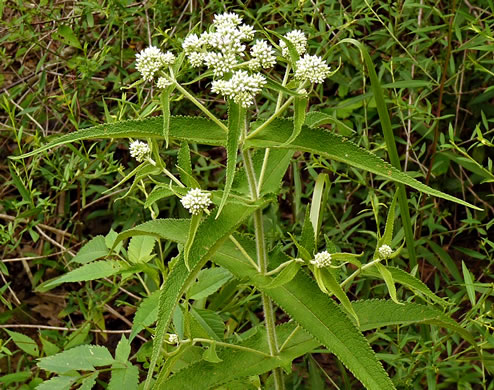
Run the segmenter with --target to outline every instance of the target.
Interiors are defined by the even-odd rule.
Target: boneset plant
[[[145,197],[144,206],[151,211],[151,220],[121,233],[95,237],[82,248],[72,262],[81,266],[55,279],[44,282],[38,289],[46,290],[63,283],[119,276],[123,281],[135,275],[146,285],[139,273],[154,281],[159,288],[144,299],[136,312],[130,339],[122,338],[114,359],[104,347],[82,346],[39,360],[41,368],[61,375],[45,383],[82,383],[89,389],[95,382],[99,367],[111,365],[112,375],[110,384],[128,389],[138,387],[138,369],[128,362],[131,340],[155,322],[153,347],[144,388],[197,389],[213,388],[235,381],[247,385],[252,377],[271,372],[265,384],[283,390],[285,373],[291,371],[291,361],[322,346],[336,356],[366,388],[379,390],[395,388],[362,332],[385,325],[421,323],[450,327],[471,342],[470,334],[431,305],[447,304],[419,280],[404,270],[391,266],[391,259],[400,254],[400,248],[391,247],[397,202],[408,240],[411,229],[404,185],[425,193],[475,208],[464,201],[431,188],[410,177],[393,166],[341,136],[318,126],[335,120],[330,115],[309,110],[310,97],[316,85],[327,82],[337,69],[332,69],[326,59],[308,52],[307,38],[301,29],[280,35],[273,31],[256,31],[233,12],[215,16],[210,28],[200,34],[192,33],[183,40],[183,52],[174,54],[151,46],[136,55],[136,68],[143,78],[133,86],[140,89],[145,82],[155,86],[163,116],[101,125],[60,137],[35,151],[15,158],[24,158],[70,142],[97,138],[130,139],[130,154],[140,164],[120,182],[135,178],[130,190],[140,189]],[[312,153],[373,173],[397,184],[383,233],[378,232],[375,252],[370,261],[362,265],[359,254],[338,252],[330,237],[323,236],[321,226],[324,198],[330,183],[326,174],[321,173],[315,182],[312,202],[308,208],[300,237],[289,231],[293,252],[267,246],[263,210],[277,201],[283,178],[296,151]],[[263,323],[242,332],[228,332],[224,324],[229,315],[205,308],[205,300],[233,279],[245,282],[261,293]],[[200,179],[194,176],[189,144],[226,147],[227,157],[224,186],[217,189],[201,188]],[[388,112],[370,57],[358,42],[347,38],[338,44],[357,44],[366,63],[390,155],[397,157]],[[346,293],[358,277],[380,277],[387,286],[391,300],[350,300]],[[189,84],[209,79],[212,96],[227,103],[227,120],[220,119],[190,91]],[[159,219],[158,200],[172,196],[180,197],[181,205],[191,214],[189,219]],[[195,117],[170,115],[170,103],[181,97],[188,99],[205,115]],[[428,304],[399,302],[394,283],[401,283]],[[161,151],[179,145],[177,163],[178,177],[164,163]],[[176,242],[176,252],[168,251],[168,259],[163,254],[161,242]],[[292,320],[277,326],[276,312],[284,311]],[[272,110],[256,116],[260,102]],[[188,77],[192,67],[200,74],[192,82]],[[409,258],[413,256],[413,241],[407,241]],[[328,59],[335,48],[330,48],[324,55]],[[254,235],[244,234],[252,226]],[[282,68],[283,78],[275,77]],[[121,242],[130,238],[124,249]]]

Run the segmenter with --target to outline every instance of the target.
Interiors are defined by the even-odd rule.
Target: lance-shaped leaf
[[[289,138],[292,130],[290,120],[278,119],[269,124],[263,131],[246,140],[246,147],[273,148],[288,148],[320,155],[378,175],[390,180],[407,185],[419,191],[479,210],[479,208],[453,196],[443,193],[424,184],[395,168],[367,150],[360,148],[348,139],[321,128],[310,128],[303,126],[300,134],[290,145],[284,146],[284,142]]]
[[[335,354],[342,363],[346,366],[365,387],[377,390],[394,389],[393,385],[365,338],[356,327],[352,321],[338,306],[334,301],[328,298],[304,272],[298,272],[296,276],[289,282],[277,288],[264,290],[282,309],[317,340]],[[216,263],[228,269],[239,278],[248,277],[261,291],[269,282],[269,277],[259,275],[246,259],[238,248],[232,242],[225,242],[221,248],[217,251],[213,259]],[[252,257],[255,253],[255,246],[253,242],[241,238],[237,239]],[[270,260],[272,265],[276,266],[285,259],[280,257],[277,261]]]
[[[160,98],[161,102],[161,107],[163,115],[162,114],[163,122],[163,135],[165,142],[166,148],[168,148],[169,141],[170,119],[171,114],[170,113],[170,95],[174,88],[173,86],[168,86],[162,90]]]
[[[259,375],[292,362],[296,358],[310,352],[320,344],[302,329],[296,329],[296,324],[292,322],[276,327],[277,338],[282,345],[288,337],[292,337],[276,357],[272,357],[254,351],[216,347],[216,353],[221,361],[214,363],[203,361],[197,362],[179,371],[162,383],[157,384],[164,388],[183,390],[193,389],[198,390],[215,388],[223,384],[227,384],[238,379],[255,375]],[[266,330],[260,326],[258,330],[253,336],[237,345],[250,349],[264,352],[269,350]]]
[[[227,156],[226,179],[223,195],[217,213],[217,218],[218,218],[228,198],[232,186],[235,173],[238,150],[240,137],[245,126],[246,114],[246,110],[240,105],[235,103],[229,99],[228,122],[227,147]]]
[[[325,203],[324,190],[326,182],[329,188],[329,183],[328,174],[322,173],[318,175],[315,183],[311,205],[310,210],[310,218],[313,228],[314,232],[315,244],[317,247],[317,240],[319,232],[323,217],[323,212]]]
[[[247,205],[243,203],[230,202],[226,204],[223,212],[217,217],[211,215],[207,217],[198,229],[196,238],[190,249],[189,259],[190,273],[187,269],[183,260],[183,254],[181,254],[179,260],[172,269],[164,285],[161,289],[158,316],[158,323],[156,328],[152,354],[146,382],[145,388],[149,388],[150,383],[153,371],[161,352],[161,346],[164,340],[164,337],[172,316],[173,311],[178,301],[188,286],[196,277],[201,268],[210,258],[222,243],[235,229],[242,222],[259,207],[263,207],[264,203],[259,203]],[[167,236],[167,231],[163,233]]]
[[[189,225],[189,230],[186,241],[184,247],[184,261],[187,269],[190,271],[189,260],[189,254],[195,237],[202,218],[202,211],[197,214],[192,214]]]
[[[299,135],[302,130],[302,127],[305,122],[305,118],[307,105],[309,100],[307,97],[296,97],[294,100],[294,108],[293,127],[293,131],[290,137],[286,142],[286,144],[290,144]]]
[[[375,265],[384,281],[388,289],[391,298],[395,303],[400,304],[400,303],[397,298],[396,287],[395,288],[393,277],[391,273],[384,265],[380,263],[376,263]]]

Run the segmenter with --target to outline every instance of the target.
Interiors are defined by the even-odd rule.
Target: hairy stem
[[[254,225],[255,231],[256,249],[258,265],[261,274],[267,274],[268,262],[265,242],[262,210],[259,209],[254,212]],[[261,293],[262,299],[265,322],[265,326],[267,331],[269,350],[271,356],[276,356],[279,352],[275,326],[275,315],[273,305],[271,299],[265,293]],[[243,150],[242,154],[250,190],[252,201],[258,198],[255,172],[250,152],[249,150]],[[275,389],[284,389],[284,381],[282,372],[280,368],[273,369]]]

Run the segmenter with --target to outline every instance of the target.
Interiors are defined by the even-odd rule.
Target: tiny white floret
[[[137,141],[135,141],[131,143],[129,148],[131,157],[133,157],[139,162],[141,162],[145,160],[149,155],[151,151],[149,146],[147,143],[136,140]]]
[[[327,267],[331,265],[331,255],[327,251],[323,251],[316,254],[314,259],[309,262],[314,265],[318,268],[320,268]]]
[[[261,67],[266,69],[272,67],[276,64],[276,57],[273,48],[266,41],[262,40],[258,40],[251,48],[251,55],[253,58],[249,64],[249,67],[254,70],[257,70]]]
[[[197,188],[188,191],[186,195],[181,200],[182,205],[188,210],[191,214],[196,215],[205,210],[212,204],[211,198],[211,193],[207,192]]]
[[[160,49],[154,46],[150,46],[142,51],[136,55],[136,68],[141,74],[143,78],[147,81],[151,81],[154,77],[157,72],[163,67],[172,64],[175,60],[175,56],[170,52],[162,53]]]
[[[166,78],[164,77],[159,77],[157,83],[157,87],[160,89],[164,89],[173,84],[172,83],[172,82]]]
[[[379,255],[383,258],[388,258],[392,255],[393,251],[389,245],[384,244],[378,249]]]

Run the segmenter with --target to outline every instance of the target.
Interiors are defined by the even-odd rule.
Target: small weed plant
[[[152,104],[161,109],[162,115],[127,121],[116,121],[66,134],[36,150],[15,158],[25,158],[76,141],[102,138],[128,140],[131,155],[138,164],[112,191],[132,181],[129,191],[122,196],[137,198],[151,220],[121,232],[95,236],[72,259],[73,270],[39,285],[38,291],[47,291],[64,283],[85,282],[106,278],[120,286],[127,280],[137,280],[147,293],[137,308],[129,337],[122,336],[113,356],[105,346],[84,344],[41,358],[37,364],[50,378],[36,388],[40,390],[68,389],[74,386],[90,390],[99,380],[108,383],[108,389],[154,389],[265,388],[284,389],[296,382],[291,363],[300,358],[310,359],[310,368],[318,364],[310,355],[315,351],[333,354],[366,389],[383,390],[396,388],[363,332],[390,325],[428,324],[449,329],[477,348],[471,334],[440,310],[449,305],[413,274],[393,265],[394,259],[404,255],[413,270],[417,262],[406,187],[474,209],[478,207],[430,187],[402,172],[385,99],[371,59],[364,45],[349,37],[312,54],[303,25],[282,35],[260,26],[257,30],[234,12],[217,14],[206,32],[193,31],[183,39],[181,53],[150,46],[136,55],[135,67],[142,77],[130,87],[138,89],[151,84],[155,99]],[[332,184],[326,172],[317,173],[312,180],[313,192],[305,214],[295,214],[303,229],[290,231],[290,225],[273,226],[273,213],[281,214],[281,193],[286,193],[284,177],[299,153],[306,153],[374,174],[386,181],[393,194],[389,205],[372,202],[376,228],[373,254],[343,249],[321,226]],[[357,46],[367,70],[391,164],[323,125],[345,125],[335,117],[310,107],[321,83],[330,83],[342,64],[334,48]],[[359,280],[381,279],[390,299],[359,299]],[[146,377],[130,359],[132,342],[143,332],[151,332],[154,338],[139,351]],[[186,99],[200,116],[171,115],[174,102]],[[184,218],[168,218],[160,208],[161,201],[178,199],[174,206]],[[210,149],[226,150],[226,165],[202,157]],[[201,175],[210,175],[215,170],[220,186],[204,186]],[[397,293],[397,283],[414,294],[404,300]],[[383,224],[379,217],[385,205],[388,213]],[[12,338],[22,344],[19,333],[9,331]],[[393,230],[401,222],[401,236]]]

